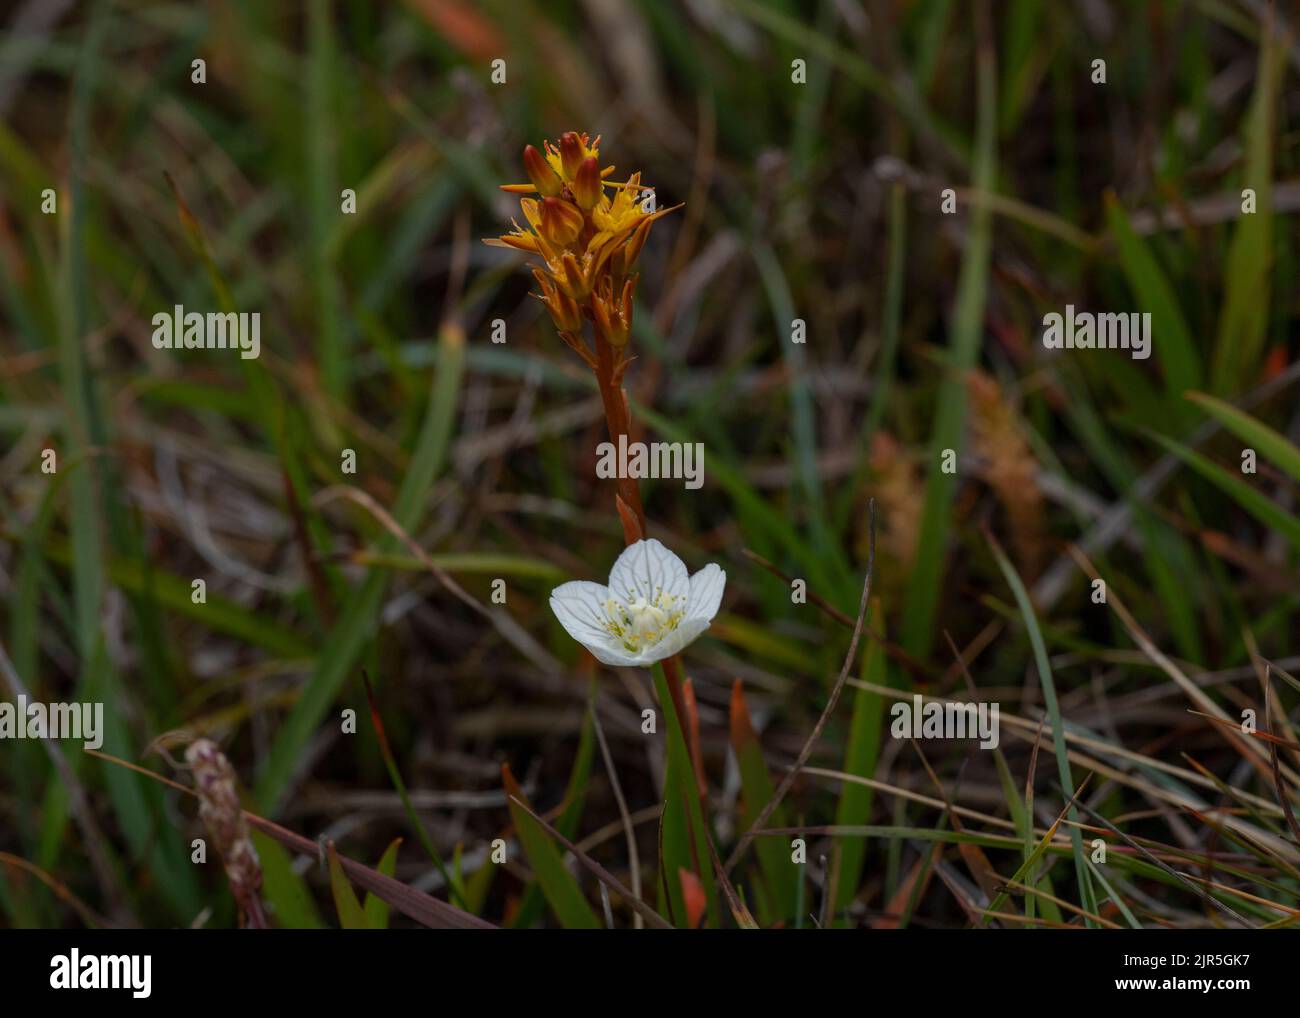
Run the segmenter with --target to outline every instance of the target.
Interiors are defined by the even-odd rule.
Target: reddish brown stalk
[[[637,516],[620,495],[616,494],[615,499],[616,508],[623,527],[626,545],[630,545],[643,538],[644,534]]]
[[[626,441],[631,442],[630,419],[621,385],[621,369],[625,366],[620,354],[596,328],[595,332],[596,362],[595,373],[606,417],[610,440],[617,446],[620,436],[626,436]],[[646,520],[635,478],[620,476],[617,481],[618,495],[636,516],[642,535],[646,530]]]
[[[621,352],[608,342],[597,327],[595,331],[596,363],[594,371],[601,395],[611,441],[617,444],[622,434],[631,442],[631,421],[626,395],[621,385],[621,377],[626,365]],[[692,712],[688,712],[686,700],[683,694],[683,672],[677,657],[673,655],[662,662],[674,709],[686,739],[701,797],[706,794],[706,784],[702,763],[697,726],[693,738],[690,733]],[[619,476],[616,504],[624,530],[625,543],[631,545],[646,534],[646,520],[635,478]]]
[[[623,378],[632,359],[627,354],[637,277],[635,265],[652,223],[677,207],[648,211],[639,204],[643,193],[655,190],[641,184],[639,172],[631,175],[625,184],[601,183],[614,169],[599,167],[599,140],[571,130],[562,135],[557,146],[547,141],[544,152],[530,145],[524,148],[523,161],[530,183],[502,185],[507,192],[538,196],[522,198],[519,203],[528,225],[485,243],[539,255],[543,264],[532,269],[542,291],[539,295],[560,337],[592,370],[598,384],[610,440],[616,445],[631,442],[632,417]],[[620,475],[617,480],[615,502],[627,546],[643,539],[648,529],[636,479]],[[671,657],[663,661],[666,679],[683,733],[691,732],[694,716],[682,691],[682,665]],[[705,787],[697,737],[686,736],[702,796]],[[584,342],[585,322],[591,322],[595,349]],[[614,187],[614,195],[606,195],[605,187]]]
[[[699,717],[692,680],[688,676],[681,685],[687,713],[682,725],[694,767],[699,795],[702,801],[708,792],[702,765],[702,753],[700,747],[700,736]],[[673,657],[672,662],[675,667],[680,664]]]

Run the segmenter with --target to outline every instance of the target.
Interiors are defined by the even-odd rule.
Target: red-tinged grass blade
[[[1247,737],[1256,739],[1274,745],[1279,745],[1295,751],[1300,751],[1300,743],[1285,739],[1266,731],[1243,731],[1240,722],[1216,717],[1207,713],[1188,708],[1186,712],[1200,717]]]
[[[707,907],[707,899],[702,883],[694,873],[684,868],[679,868],[678,874],[685,911],[687,928],[694,929],[698,927]]]
[[[364,909],[358,900],[354,891],[343,872],[332,840],[327,845],[328,862],[331,888],[341,927],[345,929],[371,929]]]
[[[682,684],[682,694],[683,706],[686,716],[686,724],[685,728],[699,794],[703,799],[707,794],[707,782],[703,767],[698,710],[692,681],[688,676]]]
[[[884,914],[871,919],[868,925],[873,929],[899,929],[910,902],[917,900],[923,895],[934,870],[929,863],[929,855],[919,858],[886,905]]]
[[[564,798],[564,807],[555,825],[557,831],[566,838],[573,839],[576,835],[584,807],[593,763],[595,742],[591,698],[581,731],[578,749],[570,774]],[[517,911],[509,925],[515,928],[529,928],[545,908],[546,901],[540,886],[534,882],[525,893]]]
[[[844,772],[865,777],[873,776],[879,750],[883,701],[881,695],[858,686],[855,690],[850,726],[843,767]],[[840,843],[840,862],[833,903],[836,915],[846,909],[856,896],[861,881],[867,845],[865,839],[846,839]],[[874,788],[854,783],[844,783],[836,812],[836,825],[868,824],[874,799]],[[869,631],[862,667],[863,680],[880,686],[889,685],[889,672],[882,641]],[[871,611],[871,617],[885,624],[878,599]],[[850,925],[847,919],[834,919],[833,925]]]
[[[744,697],[741,680],[736,678],[733,685],[730,707],[730,738],[742,780],[743,803],[738,811],[737,824],[740,829],[747,829],[773,795],[774,786]],[[797,873],[782,842],[771,837],[757,840],[756,851],[766,885],[766,894],[762,896],[760,912],[766,925],[778,920],[794,919],[797,891]],[[784,811],[778,806],[769,819],[770,826],[785,827]]]
[[[388,929],[390,915],[390,905],[372,892],[367,894],[363,907],[368,925],[373,929]],[[394,875],[399,850],[403,839],[399,837],[392,841],[381,857],[376,867],[377,872],[389,877]]]
[[[682,868],[700,876],[706,895],[708,924],[716,928],[719,924],[716,883],[710,866],[703,811],[695,778],[685,739],[662,666],[655,665],[653,669],[656,690],[665,725],[666,759],[664,783],[664,808],[661,834],[662,854],[659,867],[661,890],[672,907],[660,909],[669,912],[676,922],[684,925],[688,914],[679,881],[673,878]]]
[[[711,836],[707,836],[710,859],[714,872],[717,876],[721,892],[729,910],[738,927],[744,929],[759,929],[758,925],[740,894],[730,880]]]
[[[502,778],[509,801],[510,815],[524,852],[545,898],[559,922],[567,929],[598,929],[603,925],[586,900],[576,879],[565,866],[563,858],[550,836],[529,813],[519,807],[515,800],[526,803],[526,798],[507,764],[502,765]]]

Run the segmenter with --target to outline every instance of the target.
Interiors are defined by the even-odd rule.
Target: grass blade
[[[560,853],[548,832],[530,812],[524,794],[507,765],[502,765],[502,779],[508,796],[511,819],[526,856],[547,901],[559,922],[567,929],[600,929],[603,925],[586,900],[576,879],[568,870]]]
[[[1029,595],[1014,568],[991,533],[986,531],[986,537],[997,563],[1013,592],[1028,631],[1048,715],[1053,728],[1053,742],[1061,787],[1072,803],[1067,813],[1072,823],[1070,833],[1081,904],[1087,912],[1096,913],[1096,902],[1093,894],[1080,832],[1074,824],[1077,818],[1073,805],[1076,793],[1068,759],[1068,755],[1059,703],[1045,645]]]

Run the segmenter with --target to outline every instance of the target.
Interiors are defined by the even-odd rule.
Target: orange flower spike
[[[653,222],[677,208],[656,209],[645,199],[654,189],[641,185],[641,173],[632,173],[624,183],[607,180],[614,172],[614,166],[602,167],[599,160],[600,137],[591,140],[587,134],[570,131],[559,136],[558,145],[546,140],[540,150],[530,145],[524,148],[524,165],[531,183],[502,185],[505,190],[518,194],[525,223],[502,237],[489,239],[487,243],[538,255],[543,263],[532,270],[542,290],[539,295],[561,337],[596,371],[599,362],[581,338],[585,320],[590,320],[602,339],[620,352],[630,341],[636,279],[635,268]]]
[[[602,185],[599,164],[596,156],[586,156],[579,165],[571,189],[578,206],[584,211],[591,211],[602,196]]]
[[[524,150],[524,163],[526,171],[533,185],[539,193],[545,197],[557,196],[563,188],[563,182],[542,153],[535,146],[527,145]]]
[[[546,196],[541,204],[540,223],[540,231],[543,237],[554,246],[560,248],[567,248],[577,240],[583,228],[584,220],[580,211],[573,205],[559,198]]]

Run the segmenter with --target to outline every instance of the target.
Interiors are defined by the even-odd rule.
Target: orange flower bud
[[[527,145],[524,150],[524,163],[526,171],[532,183],[539,193],[546,197],[558,195],[564,184],[541,152],[535,146]]]
[[[629,335],[630,319],[623,316],[616,305],[612,290],[606,279],[606,284],[598,294],[594,296],[591,303],[597,329],[610,345],[616,348],[622,348],[628,343]]]
[[[624,321],[630,329],[633,312],[633,298],[636,282],[635,278],[626,280],[624,285],[621,297],[621,313]]]
[[[508,247],[532,253],[538,253],[539,249],[536,238],[531,234],[523,232],[517,232],[487,241],[495,246]]]
[[[579,164],[572,187],[572,192],[579,207],[585,211],[592,209],[601,196],[602,189],[600,171],[598,160],[593,156],[588,156]]]
[[[562,332],[581,332],[583,321],[581,307],[577,302],[557,288],[554,281],[541,270],[534,267],[533,273],[543,291],[542,295],[535,295],[541,299],[557,329]]]
[[[584,149],[581,138],[576,132],[566,132],[560,137],[559,148],[564,178],[569,181],[574,180],[584,156]]]
[[[541,203],[540,230],[545,239],[557,247],[566,247],[576,241],[584,225],[584,219],[581,213],[576,207],[564,200],[554,197],[545,197]]]
[[[578,301],[585,301],[591,291],[591,282],[575,257],[572,253],[566,252],[563,256],[561,264],[563,276],[556,281],[567,294]]]
[[[581,334],[583,322],[582,312],[578,303],[563,293],[557,292],[556,297],[549,308],[552,319],[558,330]]]
[[[622,258],[619,267],[622,275],[630,272],[641,252],[647,238],[652,221],[647,218],[636,227],[621,250]]]

